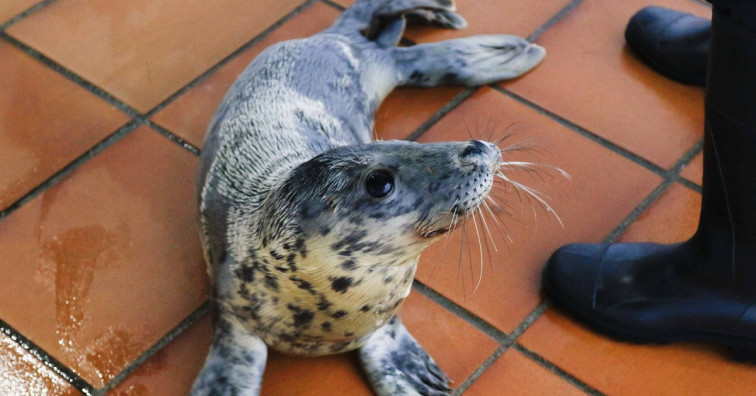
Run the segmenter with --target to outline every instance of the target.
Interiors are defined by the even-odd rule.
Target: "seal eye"
[[[394,187],[394,180],[391,174],[384,171],[373,171],[367,176],[365,184],[367,192],[372,196],[376,198],[383,198],[390,194]]]

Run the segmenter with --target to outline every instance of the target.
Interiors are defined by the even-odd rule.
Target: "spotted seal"
[[[467,25],[450,0],[358,0],[328,29],[309,38],[278,43],[262,52],[242,73],[226,95],[209,126],[201,156],[198,183],[200,233],[211,280],[215,331],[208,357],[191,391],[195,395],[216,394],[253,395],[259,392],[268,347],[287,353],[312,356],[359,349],[361,361],[374,390],[380,395],[443,395],[451,392],[445,375],[405,328],[396,313],[410,289],[420,253],[438,236],[457,226],[489,193],[502,156],[495,144],[479,141],[425,144],[403,141],[371,141],[375,112],[382,100],[395,86],[480,85],[521,75],[539,63],[545,54],[543,48],[511,35],[486,35],[397,48],[407,20],[430,23],[453,29]]]

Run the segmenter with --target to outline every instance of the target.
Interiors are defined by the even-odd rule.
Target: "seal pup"
[[[198,182],[200,232],[211,281],[215,332],[208,356],[191,392],[195,395],[215,394],[258,395],[269,347],[287,353],[312,356],[356,350],[373,388],[380,395],[449,395],[448,379],[395,315],[410,290],[420,253],[440,235],[454,228],[487,197],[501,162],[501,152],[494,144],[478,141],[424,144],[402,141],[371,141],[375,113],[382,100],[395,86],[480,85],[519,76],[538,64],[545,55],[543,48],[511,35],[485,35],[407,47],[396,47],[408,20],[430,23],[449,28],[463,28],[466,24],[450,0],[358,0],[328,29],[309,38],[278,43],[263,51],[241,74],[226,95],[209,126],[200,158]]]

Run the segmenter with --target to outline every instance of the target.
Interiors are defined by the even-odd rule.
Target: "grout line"
[[[538,28],[526,38],[528,41],[533,42],[537,40],[544,32],[562,19],[568,14],[575,8],[583,2],[583,0],[574,0],[562,9],[545,23]]]
[[[225,57],[188,83],[169,96],[149,111],[145,113],[145,117],[150,118],[181,96],[212,75],[221,68],[236,58],[244,52],[262,40],[279,27],[287,22],[319,0],[307,0],[261,32]]]
[[[664,179],[661,184],[654,189],[643,201],[633,209],[629,215],[623,219],[619,225],[604,239],[603,243],[611,243],[616,241],[627,229],[633,222],[665,193],[674,182],[681,180],[679,173],[683,167],[691,161],[703,148],[703,140],[699,140],[685,153],[681,157],[673,166],[670,170],[666,171],[664,175]]]
[[[404,140],[415,141],[442,118],[454,109],[475,92],[479,88],[475,87],[476,88],[467,88],[458,94],[448,102],[433,115],[408,136]]]
[[[702,193],[702,186],[682,177],[679,177],[676,181],[683,185],[684,186],[696,192],[701,193]]]
[[[533,361],[555,374],[562,379],[565,380],[583,391],[588,395],[599,396],[603,396],[604,394],[592,387],[588,385],[581,380],[570,374],[549,361],[540,355],[526,348],[518,343],[515,343],[512,347]]]
[[[673,183],[673,179],[665,179],[639,204],[621,221],[619,225],[606,236],[603,241],[605,243],[612,243],[616,241],[622,233],[624,233],[629,226],[644,212],[664,194]]]
[[[534,103],[516,94],[497,85],[489,85],[494,89],[527,106],[535,110],[542,115],[546,116],[566,127],[599,144],[605,148],[622,156],[658,175],[666,176],[667,171],[661,167],[642,157],[572,122],[550,111],[545,109]]]
[[[501,345],[470,375],[453,391],[452,396],[459,396],[466,392],[469,388],[489,367],[495,363],[495,361],[509,349],[512,343],[509,344]]]
[[[94,391],[93,386],[70,369],[64,364],[53,357],[47,352],[31,341],[4,321],[0,320],[0,331],[11,338],[15,342],[41,362],[78,390],[88,395],[92,395]]]
[[[28,55],[54,70],[63,76],[94,94],[128,115],[132,117],[136,117],[140,115],[138,111],[115,97],[103,89],[94,84],[65,67],[19,40],[11,36],[4,32],[0,32],[0,37],[19,49],[23,51]]]
[[[320,0],[321,2],[322,3],[338,10],[344,12],[346,9],[347,8],[339,4],[329,0]]]
[[[170,331],[161,339],[141,355],[132,362],[101,389],[98,391],[104,393],[111,390],[128,377],[144,363],[201,319],[210,311],[210,304],[209,300],[205,300],[202,304]]]
[[[518,326],[510,335],[513,342],[521,336],[536,320],[542,316],[542,315],[551,305],[550,301],[544,299]]]
[[[184,139],[162,126],[149,120],[145,120],[145,124],[152,128],[162,136],[163,136],[187,150],[196,155],[200,155],[200,149]]]
[[[510,338],[507,334],[498,329],[467,309],[457,304],[416,279],[413,283],[413,288],[417,291],[462,319],[477,329],[501,344],[508,343]]]
[[[138,120],[133,119],[102,140],[51,176],[40,184],[33,188],[23,196],[7,207],[0,210],[0,220],[6,217],[48,188],[56,184],[67,177],[87,161],[124,137],[138,127],[142,123]]]
[[[0,24],[0,32],[1,32],[23,19],[33,14],[57,0],[44,0],[30,7],[19,14],[13,17],[4,23]]]
[[[460,395],[468,389],[485,371],[489,369],[502,354],[510,347],[515,344],[516,340],[536,321],[551,304],[547,301],[543,301],[526,317],[510,335],[506,337],[498,348],[456,389],[453,395]]]

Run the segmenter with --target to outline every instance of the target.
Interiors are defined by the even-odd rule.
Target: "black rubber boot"
[[[708,54],[709,55],[711,22],[709,20],[685,13],[660,7],[651,6],[638,11],[630,20],[625,31],[626,42],[641,60],[661,74],[678,82],[703,86],[705,84]]]
[[[546,265],[543,276],[543,287],[556,303],[594,327],[618,338],[632,341],[665,343],[686,340],[724,343],[750,359],[756,351],[756,1],[714,1],[711,52],[706,94],[703,197],[699,228],[691,240],[675,245],[641,244],[579,244],[565,246],[554,253]]]

